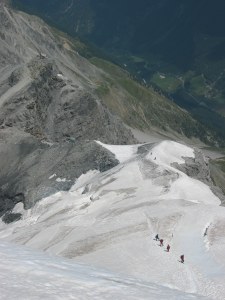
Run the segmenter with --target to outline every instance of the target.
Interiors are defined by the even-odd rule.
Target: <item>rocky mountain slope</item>
[[[38,18],[11,9],[4,0],[0,5],[0,135],[0,251],[2,258],[0,265],[1,293],[2,299],[104,299],[121,298],[126,299],[200,299],[206,297],[217,300],[224,299],[225,258],[224,253],[224,208],[219,206],[225,200],[221,190],[214,187],[215,178],[221,182],[221,174],[214,172],[213,182],[210,175],[208,159],[197,149],[172,141],[138,144],[129,128],[136,132],[142,130],[141,134],[156,133],[175,139],[185,139],[191,142],[201,140],[214,143],[216,138],[188,114],[155,90],[140,84],[127,72],[98,55],[94,55],[94,50],[83,43],[51,28]],[[153,239],[157,233],[172,247],[168,253]],[[181,254],[185,254],[185,265],[178,260]],[[11,242],[32,248],[28,249],[10,244]],[[51,254],[51,258],[45,253],[37,253],[35,248]],[[217,163],[224,165],[221,157]],[[56,254],[67,259],[53,257]]]
[[[27,15],[14,12],[2,3],[0,3],[0,21],[1,25],[0,34],[0,51],[1,55],[0,70],[2,75],[0,79],[0,114],[1,126],[0,133],[1,137],[0,141],[1,147],[0,174],[1,190],[0,195],[1,205],[0,216],[10,209],[18,202],[24,202],[25,207],[29,207],[43,196],[62,189],[68,189],[76,177],[80,176],[85,170],[94,169],[104,170],[116,164],[115,158],[93,142],[94,139],[104,140],[113,143],[132,143],[136,140],[120,119],[111,113],[92,91],[95,86],[93,79],[97,79],[102,72],[96,68],[74,51],[67,50],[62,41],[60,43],[49,29],[41,20]],[[59,178],[59,182],[48,179],[55,172]],[[11,219],[6,216],[7,221]]]
[[[97,80],[101,73],[97,69],[76,53],[68,50],[58,43],[57,39],[53,35],[45,24],[33,17],[26,15],[14,13],[2,5],[1,10],[1,71],[4,75],[1,78],[1,96],[0,100],[1,110],[1,114],[0,118],[2,127],[10,127],[14,126],[41,138],[53,141],[68,137],[72,135],[74,139],[104,138],[113,143],[117,142],[124,143],[134,141],[128,131],[116,117],[109,113],[106,107],[93,95],[91,87],[93,84],[93,79]]]
[[[39,18],[22,13],[13,11],[8,5],[1,1],[0,8],[0,70],[2,75],[0,79],[0,142],[1,146],[0,177],[1,186],[0,195],[1,207],[0,216],[4,215],[8,211],[18,202],[23,202],[27,208],[31,206],[38,200],[58,190],[66,190],[70,188],[76,178],[91,169],[106,170],[118,163],[112,154],[101,148],[94,140],[115,144],[127,144],[136,142],[130,130],[125,126],[124,122],[131,127],[143,130],[157,130],[164,134],[179,138],[190,137],[200,138],[206,141],[214,141],[213,136],[190,117],[188,113],[180,109],[173,103],[151,89],[142,86],[133,80],[128,73],[116,66],[102,59],[91,57],[87,60],[79,54],[89,50],[85,45],[49,27]],[[5,215],[5,221],[8,222],[20,216]],[[55,173],[57,181],[51,180]]]
[[[225,126],[225,92],[224,87],[225,71],[225,30],[224,15],[225,5],[223,0],[211,1],[160,0],[156,2],[152,0],[130,1],[126,0],[109,2],[98,0],[86,1],[73,0],[61,1],[55,0],[45,1],[33,0],[13,0],[13,4],[28,11],[39,15],[72,35],[78,35],[93,43],[111,55],[119,64],[127,69],[143,82],[154,87],[173,99],[179,105],[187,110],[205,126],[215,131],[223,147],[225,138],[224,130]]]
[[[200,138],[205,142],[217,143],[218,141],[213,132],[202,126],[187,114],[186,111],[180,109],[165,97],[151,88],[148,89],[134,81],[128,73],[117,66],[103,59],[99,53],[77,40],[68,39],[68,36],[63,35],[58,32],[54,31],[55,42],[62,46],[56,51],[60,53],[63,44],[64,57],[74,55],[73,61],[70,65],[77,61],[77,52],[83,56],[87,57],[91,65],[80,57],[79,67],[75,69],[82,68],[83,79],[88,77],[89,81],[85,83],[85,87],[88,87],[92,94],[94,94],[104,102],[110,110],[119,115],[126,124],[144,130],[149,130],[154,128],[177,135],[177,132],[181,136],[195,137]],[[84,61],[91,69],[82,67]],[[79,3],[79,7],[83,7],[84,3]],[[93,64],[99,68],[93,70]],[[49,2],[51,9],[54,2]],[[62,69],[62,73],[69,72]],[[49,54],[49,49],[45,52]],[[71,75],[65,74],[69,78]],[[99,69],[104,70],[101,73]],[[49,57],[53,57],[51,53]],[[57,4],[54,8],[57,9]]]

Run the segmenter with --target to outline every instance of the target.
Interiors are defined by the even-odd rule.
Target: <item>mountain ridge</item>
[[[112,59],[135,76],[142,82],[159,90],[181,107],[187,110],[193,117],[210,130],[214,131],[220,139],[223,147],[225,138],[223,129],[225,124],[224,106],[225,102],[224,93],[225,60],[224,53],[225,37],[223,12],[225,8],[224,1],[218,0],[214,3],[202,0],[196,1],[161,0],[157,2],[142,0],[137,3],[133,1],[115,1],[111,3],[103,1],[85,1],[81,2],[78,0],[61,2],[57,0],[46,2],[25,0],[26,1],[15,0],[13,4],[19,4],[19,7],[39,15],[48,21],[74,36],[79,36],[93,43],[111,55]]]
[[[200,150],[168,139],[179,140],[198,145],[199,139],[214,144],[219,142],[214,134],[191,117],[189,113],[143,82],[139,82],[128,72],[97,54],[87,45],[49,26],[37,17],[13,10],[0,3],[0,90],[0,251],[2,258],[0,264],[3,299],[57,299],[121,298],[138,299],[198,299],[207,297],[217,300],[224,300],[225,259],[224,250],[225,240],[224,227],[225,211],[224,204],[225,198],[221,190],[214,186],[215,182],[221,183],[221,173],[214,171],[213,178],[210,173],[210,161]],[[138,131],[151,140],[147,143],[140,143],[131,132]],[[161,135],[156,143],[148,136],[148,132]],[[164,242],[165,247],[160,245],[155,238],[157,233]],[[215,165],[224,165],[224,159],[220,159]],[[183,253],[185,258],[185,264],[179,260]],[[16,246],[9,242],[29,247]]]
[[[151,130],[180,139],[187,137],[200,138],[206,141],[214,143],[214,136],[202,127],[183,110],[152,89],[148,89],[132,79],[128,72],[111,63],[99,58],[91,57],[87,60],[82,55],[82,51],[86,51],[85,45],[78,40],[68,39],[66,35],[52,29],[37,17],[14,11],[1,3],[1,10],[0,17],[2,26],[0,30],[1,44],[0,48],[1,58],[0,70],[5,75],[0,78],[0,98],[1,110],[0,115],[2,155],[5,159],[0,162],[0,176],[1,188],[0,192],[1,208],[1,214],[7,222],[20,216],[11,216],[10,212],[17,202],[23,202],[26,208],[33,206],[38,200],[59,190],[68,190],[72,185],[75,179],[91,168],[104,171],[119,163],[116,159],[108,152],[96,144],[93,140],[100,140],[105,143],[118,144],[138,143],[126,125],[146,131]],[[52,181],[51,176],[55,174],[63,180]],[[15,162],[10,166],[11,161]]]

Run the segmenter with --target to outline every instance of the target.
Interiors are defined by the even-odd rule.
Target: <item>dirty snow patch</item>
[[[56,181],[59,182],[64,182],[71,181],[66,179],[67,178],[64,178],[60,179],[62,178],[57,178]]]
[[[50,176],[49,179],[52,179],[58,175],[54,174]]]
[[[193,158],[195,157],[193,149],[185,145],[176,142],[170,141],[162,141],[164,142],[160,142],[157,146],[155,146],[149,154],[147,158],[152,160],[154,158],[157,164],[170,165],[175,162],[181,164],[185,163],[185,159],[183,158],[188,157]]]
[[[99,171],[95,170],[91,170],[87,172],[88,173],[83,174],[76,180],[75,184],[71,187],[70,192],[72,192],[78,190],[80,188],[84,188],[82,187],[86,184],[93,178],[98,174],[100,173]]]
[[[97,143],[114,154],[117,160],[121,163],[125,162],[132,158],[136,155],[137,151],[137,150],[140,145],[110,145],[102,143],[99,141],[97,141]]]

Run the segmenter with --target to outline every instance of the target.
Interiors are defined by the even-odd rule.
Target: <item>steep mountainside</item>
[[[90,50],[78,40],[73,40],[61,33],[50,28],[39,18],[11,10],[2,2],[0,8],[0,70],[2,75],[0,79],[0,140],[1,148],[0,175],[0,190],[1,216],[11,209],[17,202],[23,202],[26,208],[30,207],[38,200],[59,190],[68,190],[76,178],[91,169],[104,171],[114,166],[119,162],[110,154],[93,141],[98,140],[113,144],[128,144],[137,142],[129,129],[125,126],[124,122],[134,128],[145,130],[156,130],[167,135],[179,138],[190,137],[200,138],[207,142],[215,142],[214,136],[191,118],[188,113],[180,109],[173,103],[152,89],[148,89],[133,81],[129,74],[118,67],[102,59],[89,55],[89,61],[78,53],[86,53]],[[7,223],[20,216],[5,215],[4,219]]]
[[[56,141],[61,138],[71,137],[77,140],[94,139],[102,139],[110,143],[124,143],[133,141],[131,136],[124,137],[123,131],[129,134],[117,117],[109,113],[104,103],[108,105],[113,112],[119,113],[123,120],[131,126],[149,130],[153,127],[191,137],[200,137],[210,142],[210,132],[204,133],[204,129],[185,112],[152,89],[148,89],[133,81],[129,74],[118,67],[100,58],[95,58],[86,46],[78,41],[69,39],[64,35],[56,31],[52,31],[45,23],[35,17],[13,12],[2,6],[1,13],[1,69],[4,74],[1,78],[1,118],[2,126],[15,126],[32,134],[51,141]],[[79,53],[89,56],[89,61],[83,58]]]
[[[23,202],[26,208],[31,206],[45,195],[49,195],[59,190],[68,190],[76,178],[90,169],[97,169],[103,171],[117,164],[116,159],[91,140],[97,139],[108,141],[112,143],[132,143],[136,141],[130,132],[119,118],[112,114],[93,92],[96,86],[93,81],[100,77],[101,71],[96,68],[74,51],[68,50],[66,40],[58,40],[45,24],[37,18],[13,12],[1,2],[0,7],[0,55],[0,70],[2,75],[0,79],[0,118],[1,122],[0,137],[1,151],[0,170],[0,214],[7,223],[20,217],[19,215],[5,215],[17,202]]]
[[[212,177],[209,171],[213,166],[200,150],[175,141],[167,140],[139,144],[132,132],[151,139],[151,133],[160,138],[182,139],[195,144],[201,141],[217,145],[221,140],[168,98],[145,83],[141,84],[128,72],[100,55],[98,50],[49,26],[37,17],[13,10],[6,0],[0,2],[0,211],[0,263],[1,299],[53,299],[134,299],[206,299],[225,300],[225,236],[224,231],[225,208],[220,205],[225,203],[225,197],[222,190],[214,186],[216,182],[222,187],[221,173],[224,167],[224,159],[219,153]],[[65,14],[76,4],[76,15],[94,19],[92,7],[84,6],[95,2],[73,0],[59,3]],[[164,240],[164,245],[156,239],[156,233]],[[45,1],[49,8],[55,2]],[[89,26],[90,33],[93,25],[90,21]],[[186,261],[180,261],[182,253]],[[57,259],[54,255],[66,257]],[[78,29],[83,26],[80,21]]]
[[[70,0],[64,1],[52,0],[48,1],[30,0],[13,0],[13,3],[21,8],[40,15],[50,22],[73,35],[79,35],[97,45],[112,55],[115,60],[149,85],[161,90],[166,95],[172,97],[177,104],[186,109],[201,122],[216,132],[221,138],[225,140],[225,91],[224,87],[225,73],[225,21],[224,16],[225,4],[223,0],[217,0],[213,2],[209,0],[190,1],[182,0],[161,0],[121,1],[116,0],[111,2],[99,0]]]
[[[81,57],[74,51],[67,50],[66,40],[58,41],[45,24],[35,18],[20,14],[16,14],[1,5],[1,27],[0,31],[1,45],[1,71],[4,75],[0,79],[1,93],[0,103],[1,107],[0,117],[2,126],[15,126],[32,134],[51,141],[57,141],[61,138],[66,138],[71,136],[75,139],[106,139],[113,143],[126,143],[126,139],[132,142],[132,137],[119,120],[111,114],[92,92],[95,85],[93,81],[100,77],[101,72]]]
[[[15,0],[13,3],[22,5],[29,10],[40,14],[46,18],[70,31],[72,33],[77,33],[88,37],[99,45],[112,48],[115,46],[125,50],[129,50],[151,52],[162,55],[165,59],[178,65],[188,65],[193,59],[195,55],[195,36],[201,34],[217,36],[224,36],[225,32],[225,22],[223,16],[223,12],[225,8],[224,0],[217,0],[213,3],[207,0],[201,0],[197,2],[193,0],[188,1],[182,0],[160,0],[156,2],[153,0],[128,1],[130,0],[108,2],[101,0],[68,0],[64,1],[54,0],[49,0],[48,2],[37,0]],[[181,39],[184,41],[180,44]]]

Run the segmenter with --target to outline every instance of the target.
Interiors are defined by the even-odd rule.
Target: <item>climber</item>
[[[184,255],[182,255],[180,256],[181,262],[182,263],[184,263]]]
[[[159,236],[160,235],[156,234],[155,239],[157,242],[159,240]]]
[[[170,245],[168,243],[167,248],[167,252],[171,251],[170,250]]]
[[[163,239],[160,239],[160,245],[162,248],[163,244]]]

